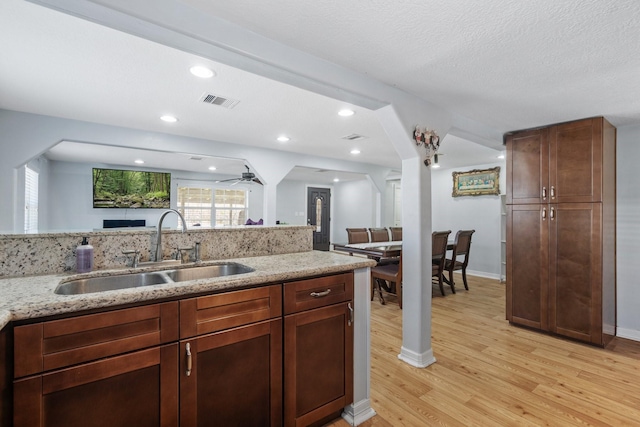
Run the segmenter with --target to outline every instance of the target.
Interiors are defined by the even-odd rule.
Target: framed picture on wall
[[[500,195],[499,182],[500,167],[496,167],[491,169],[478,170],[474,170],[463,172],[453,172],[453,190],[452,197],[468,196],[491,195]]]

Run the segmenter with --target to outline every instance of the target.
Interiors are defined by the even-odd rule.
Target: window
[[[25,166],[25,204],[24,227],[24,233],[38,233],[38,179],[39,175],[36,171]]]
[[[205,227],[211,227],[212,209],[212,188],[178,187],[178,209],[185,219],[187,226],[192,226],[197,225]]]
[[[201,186],[203,187],[178,187],[178,209],[183,215],[188,226],[200,225],[204,227],[241,225],[245,224],[248,214],[248,191],[244,189],[216,189],[209,187]]]
[[[215,192],[215,210],[216,226],[231,225],[241,225],[245,224],[248,215],[247,190],[235,190],[217,189]]]

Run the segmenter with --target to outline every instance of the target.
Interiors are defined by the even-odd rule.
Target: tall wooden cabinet
[[[546,331],[602,346],[606,345],[615,334],[616,317],[615,300],[615,147],[616,129],[602,117],[599,117],[509,133],[505,137],[507,149],[507,319],[512,323]]]

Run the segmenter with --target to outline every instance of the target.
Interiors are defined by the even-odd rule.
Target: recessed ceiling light
[[[496,157],[499,159],[504,159],[505,157],[505,155],[503,154],[501,154]]]
[[[170,123],[174,123],[178,121],[179,120],[175,117],[170,115],[164,115],[160,117],[161,120]]]
[[[356,155],[361,153],[360,150],[356,149],[354,149],[350,151],[351,154]]]
[[[138,159],[134,161],[134,163],[139,164],[144,164],[144,160]]]
[[[335,178],[334,177],[333,182],[339,182],[340,181],[339,178]]]
[[[355,113],[353,110],[349,109],[343,109],[339,111],[338,114],[339,115],[343,117],[348,117],[354,115]]]
[[[212,171],[215,171],[217,168],[214,166],[210,166],[208,169]]]
[[[190,72],[195,76],[202,78],[210,78],[214,76],[216,74],[212,70],[206,67],[202,66],[194,66],[190,68]]]
[[[440,168],[440,165],[438,164],[434,164],[430,165],[435,169],[436,168]]]
[[[277,140],[280,142],[287,142],[291,139],[290,138],[284,135],[282,135],[277,138]]]

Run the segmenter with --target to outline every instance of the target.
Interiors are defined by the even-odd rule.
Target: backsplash
[[[144,230],[131,230],[61,233],[22,235],[0,235],[0,277],[6,277],[74,272],[76,267],[75,249],[86,235],[89,239],[89,244],[94,247],[94,270],[126,267],[130,261],[121,251],[126,250],[140,250],[141,262],[151,261],[151,253],[155,244],[156,234],[154,230]],[[201,260],[210,260],[304,252],[313,250],[313,227],[309,226],[248,226],[244,227],[190,230],[183,234],[180,230],[163,230],[163,259],[170,259],[176,255],[176,248],[193,247],[196,241],[201,242]]]

